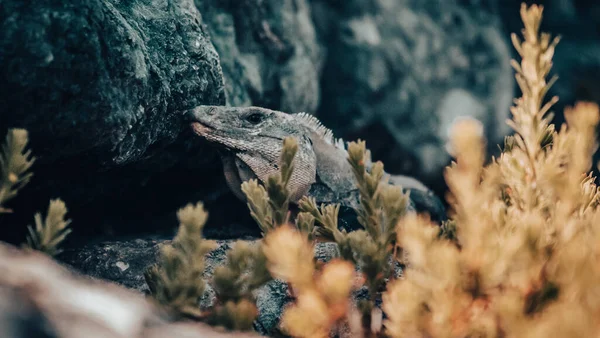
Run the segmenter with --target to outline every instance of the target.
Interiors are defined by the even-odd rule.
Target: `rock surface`
[[[203,0],[195,0],[210,33],[212,42],[219,55],[226,89],[227,104],[234,106],[260,106],[288,112],[315,112],[319,104],[320,94],[319,80],[323,61],[323,48],[317,41],[315,29],[311,19],[311,11],[308,0],[245,0],[241,1]]]
[[[0,134],[4,135],[6,128],[16,127],[25,128],[30,132],[32,149],[36,157],[35,178],[13,205],[18,212],[6,223],[23,224],[35,211],[46,207],[48,198],[61,197],[66,201],[75,220],[89,219],[87,227],[75,225],[81,235],[89,229],[102,227],[101,221],[111,217],[121,219],[131,216],[138,221],[146,216],[148,207],[164,205],[171,212],[184,203],[170,197],[155,198],[150,195],[176,196],[176,185],[187,194],[185,204],[197,193],[207,199],[220,191],[219,187],[202,182],[194,186],[181,184],[195,178],[193,174],[219,176],[214,151],[201,146],[185,134],[188,128],[181,116],[182,111],[200,104],[225,104],[225,96],[223,78],[218,56],[205,29],[201,16],[192,0],[138,1],[97,0],[75,1],[44,0],[32,3],[15,0],[5,0],[0,7]],[[154,218],[168,214],[155,207]],[[164,172],[176,164],[176,171]],[[162,175],[171,177],[166,183]]]
[[[150,302],[141,294],[108,282],[81,276],[60,265],[45,255],[38,252],[20,250],[0,242],[0,268],[3,272],[0,280],[0,336],[7,338],[21,338],[30,337],[51,338],[100,337],[109,338],[164,337],[166,333],[172,338],[217,337],[252,337],[257,335],[247,334],[227,334],[218,332],[206,325],[189,323],[172,323]]]
[[[135,239],[137,240],[104,242],[89,245],[79,248],[66,250],[59,258],[65,264],[86,275],[99,279],[111,281],[142,293],[149,292],[143,276],[145,270],[156,262],[159,246],[163,243],[168,243],[168,240],[154,239]],[[287,293],[287,285],[275,279],[265,285],[257,291],[257,306],[259,310],[259,316],[255,323],[256,330],[262,334],[268,334],[276,331],[284,307],[291,299]],[[209,307],[214,301],[215,294],[210,284],[211,277],[215,268],[225,263],[226,255],[234,241],[228,240],[217,241],[217,247],[206,256],[206,268],[204,279],[209,281],[205,297],[200,304],[204,307]],[[331,243],[318,243],[315,249],[315,257],[319,260],[325,262],[334,257],[337,248]]]
[[[35,6],[19,1],[4,1],[0,13],[1,30],[0,49],[0,102],[3,112],[0,116],[0,126],[7,127],[18,126],[27,128],[32,134],[36,152],[42,162],[49,163],[84,154],[94,158],[98,165],[115,166],[140,160],[154,144],[175,139],[183,127],[178,112],[203,103],[224,104],[225,99],[218,55],[203,27],[201,16],[191,0],[146,2],[140,1],[125,2],[102,0],[88,0],[83,4],[67,1],[39,1]]]
[[[340,133],[366,139],[375,159],[382,159],[391,173],[407,173],[439,188],[442,168],[448,164],[450,158],[445,148],[449,126],[458,116],[471,116],[484,122],[488,138],[495,141],[504,136],[504,124],[513,93],[513,86],[507,35],[503,34],[501,23],[493,13],[479,6],[467,6],[465,2],[440,0],[423,2],[418,0],[391,1],[387,0],[353,1],[312,0],[313,13],[321,41],[327,48],[327,58],[322,79],[322,98],[317,117]]]
[[[32,148],[37,158],[34,181],[11,206],[19,212],[7,218],[7,224],[24,225],[35,211],[43,210],[49,198],[62,197],[70,208],[76,235],[170,233],[175,225],[174,211],[186,203],[204,200],[212,214],[206,234],[217,239],[259,235],[246,212],[228,212],[246,209],[226,189],[215,150],[191,136],[179,111],[201,104],[256,105],[291,112],[305,111],[315,113],[340,136],[348,139],[365,138],[376,159],[383,159],[389,172],[414,175],[442,193],[441,168],[448,160],[444,147],[446,128],[457,115],[473,115],[485,120],[490,136],[502,134],[502,121],[507,114],[513,87],[508,62],[507,34],[502,34],[497,14],[477,3],[438,0],[427,4],[413,0],[394,1],[270,0],[219,1],[215,0],[152,1],[85,0],[85,5],[71,1],[42,0],[34,6],[17,0],[4,0],[0,12],[0,133],[8,127],[26,127],[31,133]],[[12,241],[23,239],[24,232],[13,234]]]

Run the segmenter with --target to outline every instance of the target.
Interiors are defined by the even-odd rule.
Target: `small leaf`
[[[49,206],[46,218],[43,221],[40,213],[36,213],[34,217],[35,223],[35,228],[28,226],[28,234],[26,247],[43,252],[51,256],[58,255],[61,251],[58,247],[71,232],[68,227],[72,221],[63,219],[68,211],[63,201],[58,200],[51,200]]]
[[[31,151],[26,151],[28,140],[28,134],[26,130],[22,129],[10,129],[7,134],[5,143],[0,152],[0,213],[6,213],[12,211],[3,205],[16,196],[17,192],[25,186],[29,182],[33,175],[29,170],[35,161],[35,158],[31,156]]]

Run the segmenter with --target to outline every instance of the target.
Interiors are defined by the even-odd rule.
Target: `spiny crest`
[[[329,144],[331,144],[340,149],[346,150],[345,143],[342,139],[336,139],[334,136],[332,131],[321,123],[317,118],[312,115],[302,112],[295,114],[295,115],[302,124],[318,135]]]
[[[312,115],[303,112],[296,114],[296,115],[303,124],[323,138],[327,143],[333,144],[334,142],[333,132],[322,124],[317,118]]]

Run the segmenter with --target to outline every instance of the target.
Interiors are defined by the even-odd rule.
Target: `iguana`
[[[290,114],[258,107],[199,106],[187,112],[194,133],[217,146],[221,155],[226,181],[233,193],[241,200],[246,200],[241,188],[241,182],[255,178],[264,183],[267,177],[278,172],[278,164],[284,138],[290,136],[295,137],[298,142],[298,150],[294,164],[295,168],[288,186],[291,196],[291,202],[295,203],[304,195],[314,197],[317,203],[340,203],[342,213],[344,209],[354,210],[359,202],[359,195],[351,168],[347,160],[346,143],[341,139],[335,138],[331,130],[322,125],[316,117],[305,113]],[[388,175],[390,183],[401,186],[404,190],[408,190],[411,202],[408,208],[421,212],[428,212],[432,219],[438,221],[446,219],[445,209],[439,198],[418,180],[406,176]]]

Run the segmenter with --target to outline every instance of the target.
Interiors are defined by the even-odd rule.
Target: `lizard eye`
[[[257,113],[253,113],[249,115],[244,118],[249,122],[256,125],[257,124],[261,123],[263,120],[263,114]]]

